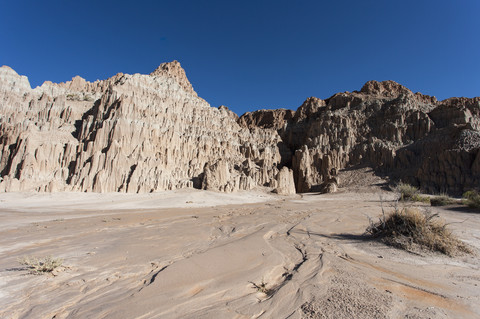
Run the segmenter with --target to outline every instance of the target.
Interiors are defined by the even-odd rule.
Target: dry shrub
[[[438,196],[430,198],[430,202],[431,206],[444,206],[449,205],[458,204],[458,201],[448,196],[448,195],[443,194]]]
[[[253,287],[254,288],[258,291],[265,294],[265,295],[269,295],[274,291],[271,289],[267,288],[267,283],[265,283],[263,277],[262,280],[260,284],[258,284],[254,282],[249,281],[249,283],[251,283]]]
[[[464,193],[463,196],[465,204],[472,208],[479,209],[480,209],[480,193],[474,190],[472,190]]]
[[[429,204],[431,200],[430,197],[426,196],[423,196],[419,194],[416,194],[409,199],[409,200],[415,202],[420,202],[424,203]]]
[[[419,193],[419,189],[417,187],[401,182],[394,188],[394,191],[398,193],[400,197],[399,198],[400,201],[408,201],[421,202],[428,203],[430,202],[430,198],[425,196],[421,196]]]
[[[453,256],[459,253],[471,253],[471,250],[461,241],[454,236],[446,227],[447,225],[438,218],[438,214],[433,214],[429,212],[421,212],[417,209],[413,208],[406,208],[400,209],[394,206],[394,210],[388,215],[383,214],[377,223],[370,221],[370,226],[366,229],[366,233],[381,239],[385,243],[389,245],[410,251],[418,249],[425,249],[442,253],[449,256]]]
[[[400,200],[408,200],[410,199],[419,193],[419,189],[411,185],[401,182],[395,187],[394,191],[400,194]]]
[[[55,258],[48,256],[40,259],[35,257],[24,257],[18,260],[19,263],[23,265],[33,274],[39,274],[50,273],[57,268],[62,266],[63,260],[59,258]]]

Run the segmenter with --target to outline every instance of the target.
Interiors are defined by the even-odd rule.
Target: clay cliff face
[[[27,78],[4,66],[0,69],[0,191],[83,191],[106,192],[149,192],[187,187],[225,191],[246,190],[258,187],[273,189],[282,194],[313,191],[333,191],[342,184],[336,173],[345,168],[369,165],[379,173],[420,186],[429,191],[443,191],[455,193],[478,186],[480,181],[480,116],[480,99],[454,98],[439,102],[434,98],[414,93],[394,82],[369,82],[358,92],[337,94],[326,100],[308,98],[296,112],[288,110],[264,110],[245,114],[240,118],[225,107],[213,108],[196,94],[179,62],[161,64],[151,75],[118,74],[107,80],[90,83],[77,76],[69,82],[57,84],[48,82],[32,90]]]
[[[277,145],[281,141],[277,132],[243,128],[237,122],[237,117],[225,107],[213,108],[195,93],[179,63],[175,62],[163,64],[150,75],[135,75],[119,74],[107,80],[90,83],[78,77],[69,82],[60,84],[46,83],[35,90],[31,89],[26,78],[18,76],[12,69],[5,67],[0,68],[0,93],[1,107],[0,138],[1,156],[0,169],[3,180],[0,185],[0,191],[83,191],[106,192],[148,192],[190,187],[228,191],[252,189],[258,185],[276,188],[279,162],[281,158]]]
[[[468,189],[480,187],[480,122],[480,98],[453,98],[438,102],[434,97],[414,93],[399,84],[392,81],[379,82],[370,80],[360,91],[339,93],[324,101],[316,98],[308,98],[290,119],[280,109],[271,124],[264,123],[266,118],[271,118],[271,111],[259,111],[246,114],[238,121],[247,126],[274,127],[281,137],[283,144],[292,152],[291,165],[294,172],[296,192],[321,191],[329,191],[342,184],[335,175],[339,170],[367,166],[372,167],[377,173],[418,186],[429,192],[447,192],[453,194],[459,194]]]

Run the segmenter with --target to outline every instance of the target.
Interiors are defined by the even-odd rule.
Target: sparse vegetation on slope
[[[366,233],[381,239],[385,243],[389,245],[407,250],[414,250],[418,248],[439,252],[451,256],[455,255],[458,253],[471,253],[471,250],[463,242],[458,239],[446,228],[446,224],[440,220],[438,214],[434,214],[429,212],[421,212],[415,208],[405,208],[401,209],[397,207],[388,215],[383,214],[377,223],[370,221],[370,226],[366,228]]]

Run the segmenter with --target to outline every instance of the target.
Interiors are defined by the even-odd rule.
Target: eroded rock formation
[[[175,62],[163,64],[150,75],[135,75],[119,74],[105,81],[88,82],[78,77],[69,82],[60,84],[46,83],[32,91],[26,78],[18,76],[12,69],[5,67],[0,68],[1,128],[1,156],[0,169],[3,180],[0,186],[0,190],[15,191],[35,190],[40,191],[148,192],[188,187],[199,187],[224,191],[253,188],[258,185],[275,186],[281,156],[276,145],[282,141],[276,132],[242,128],[237,122],[237,117],[225,107],[213,108],[205,101],[197,96],[179,63]]]
[[[379,174],[387,175],[394,180],[402,180],[417,186],[428,192],[447,192],[458,195],[465,190],[480,187],[480,164],[480,98],[453,98],[438,102],[434,97],[412,92],[401,85],[392,81],[379,82],[370,80],[360,91],[339,93],[324,101],[316,98],[309,98],[299,108],[292,118],[284,118],[280,112],[273,125],[281,137],[283,144],[291,150],[292,156],[291,166],[294,172],[296,188],[298,192],[335,190],[339,182],[332,170],[368,166],[372,167]],[[260,127],[269,127],[269,123],[264,123],[264,110],[243,115],[238,123],[261,123]]]
[[[223,106],[213,108],[196,94],[179,62],[163,63],[149,75],[118,74],[109,79],[91,83],[77,76],[68,82],[58,84],[47,82],[33,90],[27,79],[8,67],[0,67],[0,191],[83,191],[106,192],[149,192],[187,187],[224,191],[247,190],[264,186],[283,194],[313,191],[331,192],[342,186],[336,174],[341,169],[367,165],[373,167],[376,172],[417,185],[428,191],[458,193],[480,185],[480,99],[453,98],[438,102],[435,98],[415,93],[392,81],[366,83],[360,91],[339,93],[326,100],[310,97],[296,110],[262,110],[238,116]]]

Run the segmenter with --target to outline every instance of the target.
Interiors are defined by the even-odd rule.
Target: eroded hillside
[[[48,82],[32,90],[27,79],[8,67],[0,67],[0,170],[2,179],[0,191],[83,191],[106,192],[150,192],[190,187],[224,191],[247,190],[263,186],[284,194],[314,191],[333,191],[342,184],[337,175],[340,170],[369,166],[379,174],[420,186],[426,191],[458,193],[476,187],[480,181],[480,99],[453,98],[442,101],[412,91],[392,81],[366,83],[360,91],[339,93],[326,100],[310,97],[296,110],[263,110],[238,116],[224,107],[214,108],[196,94],[179,62],[163,63],[149,75],[118,74],[107,80],[90,83],[79,77],[60,84]]]

